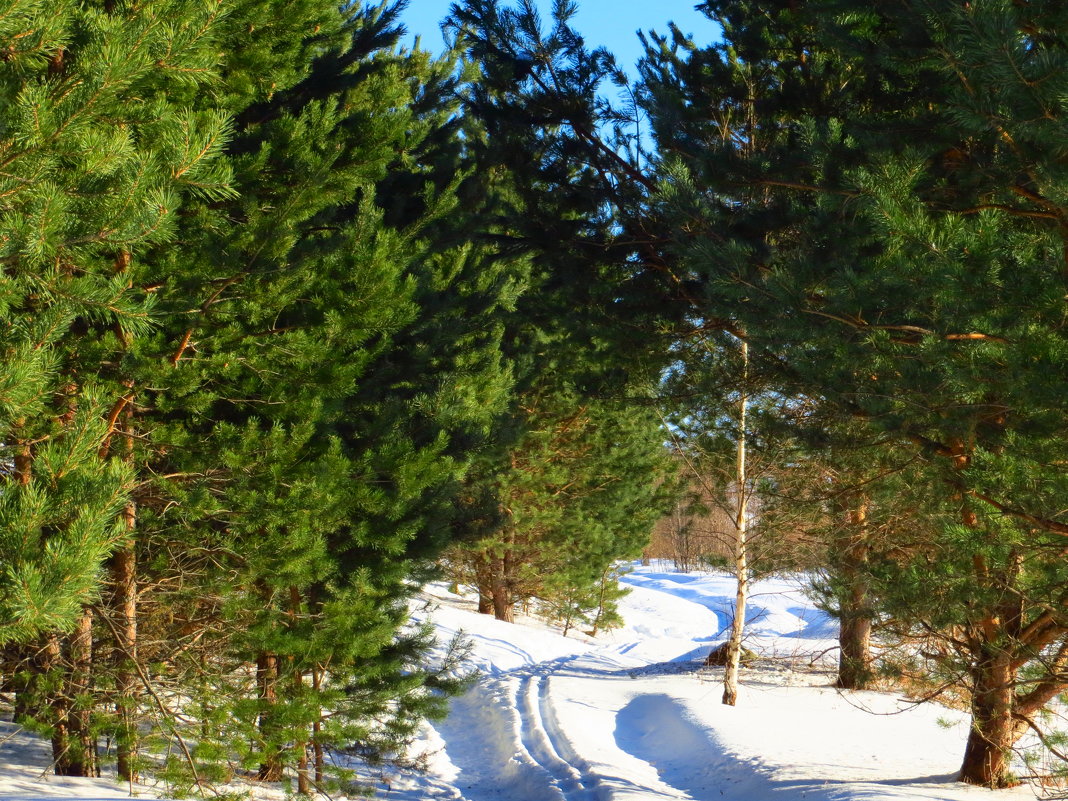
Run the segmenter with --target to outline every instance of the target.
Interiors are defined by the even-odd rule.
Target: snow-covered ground
[[[735,708],[720,704],[722,670],[701,668],[701,658],[726,637],[734,591],[732,580],[716,574],[676,574],[664,566],[636,567],[624,580],[633,590],[621,603],[626,627],[596,638],[564,638],[534,621],[508,625],[475,613],[472,599],[453,595],[440,585],[427,588],[434,602],[427,614],[445,638],[462,630],[473,646],[472,663],[483,675],[469,693],[453,701],[449,718],[428,731],[429,774],[395,779],[384,796],[395,801],[442,799],[450,801],[713,801],[957,801],[1034,799],[1031,788],[991,792],[954,782],[968,728],[965,715],[937,705],[912,705],[892,693],[841,693],[832,688],[836,624],[811,604],[793,581],[776,579],[756,583],[749,608],[747,647],[764,657],[743,672],[741,696]]]
[[[0,721],[0,799],[7,801],[38,801],[43,798],[53,797],[80,801],[129,797],[127,789],[108,780],[54,776],[51,772],[51,747],[47,740],[30,735],[14,724]]]
[[[430,585],[414,616],[434,622],[443,643],[462,631],[472,646],[471,664],[482,676],[467,694],[452,701],[450,717],[425,731],[428,773],[397,775],[379,789],[380,797],[393,801],[737,801],[1019,801],[1036,797],[1029,787],[996,793],[955,783],[968,725],[962,713],[934,705],[915,706],[887,693],[840,693],[831,687],[836,624],[814,608],[795,583],[780,579],[757,582],[749,609],[747,647],[763,657],[743,671],[741,695],[736,708],[720,704],[722,670],[702,668],[703,656],[726,636],[734,590],[731,579],[711,574],[676,574],[664,566],[636,567],[624,580],[633,590],[621,603],[626,627],[594,638],[582,635],[567,637],[532,619],[509,625],[476,613],[473,599],[452,594],[442,585]],[[0,799],[36,799],[45,795],[99,799],[125,796],[124,789],[106,780],[62,779],[47,775],[48,745],[8,728],[0,731]],[[281,798],[260,789],[254,796]]]

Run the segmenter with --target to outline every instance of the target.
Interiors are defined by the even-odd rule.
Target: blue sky
[[[700,45],[716,39],[716,27],[703,15],[694,9],[696,0],[578,0],[579,8],[574,25],[590,47],[603,45],[616,55],[618,63],[633,74],[632,66],[642,53],[635,31],[653,29],[660,33],[667,33],[667,21],[674,21],[683,31],[694,35]],[[409,0],[409,5],[402,18],[411,35],[421,34],[423,47],[437,53],[443,47],[439,23],[447,14],[453,0]],[[545,19],[549,19],[550,0],[537,0]]]

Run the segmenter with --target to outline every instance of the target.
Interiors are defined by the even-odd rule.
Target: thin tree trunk
[[[741,343],[743,389],[739,401],[739,430],[737,444],[735,484],[736,488],[735,529],[735,570],[737,583],[734,615],[728,647],[724,678],[723,705],[736,705],[738,692],[738,678],[745,622],[748,591],[748,560],[747,545],[748,523],[747,513],[748,497],[746,463],[746,432],[748,399],[744,385],[748,378],[748,345],[744,339]]]
[[[33,718],[36,712],[36,706],[34,696],[34,687],[38,676],[37,665],[30,648],[23,644],[6,646],[5,651],[9,656],[6,672],[8,679],[5,689],[14,690],[13,721],[20,724]]]
[[[320,737],[321,729],[321,715],[317,717],[312,726],[313,738],[312,746],[313,750],[315,784],[321,786],[324,779],[324,753]],[[322,684],[323,672],[319,666],[312,669],[312,679],[313,687],[318,696]]]
[[[14,712],[14,719],[16,723],[39,716],[41,712],[42,699],[38,696],[40,679],[43,672],[42,661],[42,651],[24,660],[20,660],[24,671],[23,679],[16,688]],[[14,479],[18,486],[26,487],[32,479],[32,456],[30,446],[23,441],[17,441],[14,450]],[[25,419],[21,419],[15,424],[20,429],[25,423]]]
[[[312,791],[309,775],[309,762],[306,742],[297,743],[297,776],[298,794],[302,796],[311,797]]]
[[[307,724],[302,724],[301,738],[293,744],[297,755],[296,766],[298,794],[302,796],[310,796],[312,791],[309,776],[308,744],[307,739]],[[290,586],[290,624],[292,628],[296,629],[301,608],[301,593],[299,588],[295,586]],[[295,658],[291,657],[292,679],[296,699],[301,699],[305,687],[302,668],[296,664]]]
[[[841,601],[839,642],[840,646],[839,670],[836,685],[840,689],[863,690],[871,684],[871,617],[865,568],[868,550],[867,537],[867,499],[860,498],[853,501],[847,512],[846,528],[840,541],[840,564],[842,579],[847,591]]]
[[[137,745],[136,710],[139,686],[135,667],[138,656],[138,604],[136,548],[137,506],[132,497],[122,510],[122,518],[126,536],[125,541],[112,557],[112,579],[118,616],[116,631],[119,661],[116,672],[117,705],[120,722],[120,731],[116,745],[118,777],[130,783],[137,781],[136,753]],[[133,462],[133,405],[131,400],[125,407],[123,433],[125,437],[123,460]],[[126,382],[126,386],[132,390],[132,382]]]
[[[605,608],[605,599],[608,577],[611,571],[611,567],[602,573],[602,577],[600,582],[597,611],[592,625],[591,636],[596,637],[599,631],[601,622],[604,616]]]
[[[274,708],[277,703],[277,686],[279,674],[278,658],[276,654],[264,652],[257,657],[257,685],[262,708],[259,718],[258,725],[264,749],[263,761],[259,767],[258,776],[259,780],[269,782],[280,782],[283,777],[283,769],[280,744],[276,742],[278,733],[274,718],[276,713]]]
[[[118,641],[116,678],[117,706],[120,728],[116,743],[117,767],[118,776],[126,782],[137,781],[136,763],[137,744],[136,709],[138,694],[138,681],[134,666],[138,657],[137,614],[136,557],[132,536],[136,521],[136,508],[131,501],[124,509],[123,516],[127,531],[131,538],[112,556],[112,578],[118,615],[115,635]]]

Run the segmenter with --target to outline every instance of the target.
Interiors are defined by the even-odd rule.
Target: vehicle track
[[[523,729],[523,720],[517,704],[515,675],[485,677],[462,696],[452,701],[455,715],[438,724],[438,730],[445,742],[446,755],[459,771],[454,783],[465,801],[485,801],[505,799],[522,799],[526,801],[570,801],[556,785],[553,775],[523,748],[517,751],[514,747]]]
[[[611,801],[616,798],[654,797],[665,799],[691,799],[684,781],[681,787],[671,785],[672,776],[665,775],[651,765],[649,755],[636,748],[621,748],[632,758],[648,765],[653,776],[660,773],[660,780],[645,790],[624,778],[605,774],[593,767],[576,751],[556,713],[550,689],[555,680],[583,680],[581,674],[590,669],[582,663],[590,654],[559,658],[481,679],[466,695],[453,701],[463,708],[457,718],[469,722],[466,727],[450,731],[448,720],[439,730],[446,742],[446,751],[461,774],[455,781],[465,801],[512,799],[527,801]],[[589,681],[601,680],[591,672]],[[477,731],[471,728],[470,722],[477,721]]]
[[[566,745],[566,740],[555,725],[547,693],[552,670],[562,663],[557,662],[522,677],[517,688],[517,708],[520,712],[520,741],[532,759],[548,773],[566,801],[596,801],[597,795],[588,788],[589,778],[584,776],[576,766],[567,761],[561,753]]]

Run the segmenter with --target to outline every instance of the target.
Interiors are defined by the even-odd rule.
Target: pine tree
[[[480,609],[510,620],[515,602],[538,596],[572,609],[574,599],[597,591],[612,560],[636,554],[663,502],[656,487],[667,466],[657,422],[642,399],[665,358],[657,329],[659,310],[633,302],[646,276],[632,257],[642,233],[629,229],[621,211],[641,196],[642,186],[622,183],[641,174],[622,134],[614,146],[603,146],[596,132],[601,124],[624,126],[630,118],[605,103],[599,93],[605,82],[624,80],[605,49],[588,50],[571,25],[574,3],[555,3],[548,30],[531,2],[510,10],[491,0],[474,0],[453,7],[451,26],[482,74],[466,91],[466,112],[486,130],[481,159],[508,175],[489,235],[492,241],[531,258],[529,286],[506,333],[506,349],[516,375],[516,400],[497,428],[497,451],[484,454],[467,490],[472,503],[465,544],[453,560],[480,591]]]
[[[230,156],[239,197],[227,204],[203,204],[185,217],[184,248],[153,254],[173,277],[159,299],[167,322],[138,355],[142,424],[154,433],[145,464],[152,474],[170,478],[152,483],[142,514],[144,576],[156,585],[187,584],[168,603],[147,602],[146,623],[161,627],[162,642],[197,642],[144,657],[169,664],[170,676],[200,675],[193,701],[202,717],[188,754],[170,763],[165,775],[179,784],[224,780],[235,741],[250,745],[237,759],[263,781],[294,778],[300,794],[348,776],[328,777],[327,749],[347,748],[367,763],[397,758],[424,714],[441,714],[452,665],[425,666],[426,633],[408,630],[407,603],[429,563],[452,534],[453,502],[473,451],[488,435],[492,418],[501,409],[512,379],[500,355],[498,317],[520,289],[522,271],[483,245],[469,244],[457,195],[477,191],[451,102],[453,65],[397,49],[396,8],[350,8],[341,16],[328,4],[309,3],[303,19],[287,18],[230,56],[225,74],[237,120]],[[242,10],[248,21],[271,6]]]
[[[167,241],[174,233],[173,219],[182,193],[219,194],[225,190],[226,172],[214,159],[226,133],[225,117],[194,113],[165,97],[176,82],[192,90],[211,79],[213,63],[212,9],[196,3],[158,2],[114,11],[103,7],[25,2],[16,5],[1,23],[7,64],[0,87],[6,111],[0,142],[6,171],[0,179],[4,309],[3,436],[8,491],[3,493],[5,554],[0,641],[25,640],[44,631],[67,628],[94,593],[100,564],[121,537],[115,512],[131,488],[129,470],[103,461],[97,453],[110,433],[106,411],[112,404],[99,380],[100,364],[93,362],[92,331],[113,328],[121,338],[143,331],[151,316],[151,297],[123,274],[122,263],[131,249]]]
[[[1056,34],[1064,12],[1054,5],[922,3],[922,14],[910,3],[705,3],[724,24],[725,44],[674,57],[666,43],[647,71],[669,191],[664,197],[679,222],[677,253],[715,297],[704,313],[744,323],[755,351],[781,367],[782,383],[828,400],[900,444],[910,444],[929,466],[925,479],[943,495],[932,542],[885,561],[880,601],[922,628],[951,633],[942,667],[967,677],[974,720],[960,778],[997,787],[1012,783],[1006,755],[1036,711],[1063,689],[1057,667],[1066,652],[1065,631],[1058,616],[1060,565],[1047,557],[1063,538],[1063,475],[1056,467],[1065,418],[1057,385],[1064,349],[1059,307],[1063,293],[1057,134],[1065,53]],[[761,145],[754,154],[733,146],[731,116],[746,88],[731,65],[737,61],[759,77]],[[764,192],[759,204],[742,202],[753,185]]]
[[[31,526],[44,535],[33,553],[5,549],[9,575],[40,574],[32,600],[8,590],[8,641],[78,622],[70,637],[52,635],[20,652],[20,710],[52,731],[58,770],[92,771],[98,735],[115,736],[120,774],[132,781],[156,748],[170,755],[160,775],[182,787],[229,780],[235,758],[271,781],[288,771],[302,794],[325,785],[326,749],[346,747],[367,762],[398,758],[423,714],[441,714],[455,664],[426,665],[427,634],[407,627],[407,600],[453,529],[461,480],[504,403],[512,380],[499,346],[504,315],[522,287],[523,265],[471,240],[459,197],[477,214],[484,176],[475,172],[452,105],[453,65],[397,49],[396,7],[349,8],[308,0],[279,13],[275,2],[234,7],[152,3],[132,9],[73,9],[55,19],[36,5],[17,10],[10,52],[25,56],[25,81],[10,81],[10,103],[47,91],[68,102],[71,122],[19,163],[33,169],[15,180],[8,220],[10,339],[9,401],[8,532]],[[29,112],[9,138],[8,150],[33,139]],[[98,593],[100,568],[110,552],[110,583]],[[99,118],[75,106],[85,95],[99,104]],[[48,185],[54,162],[71,185]]]
[[[51,735],[56,773],[88,776],[95,768],[95,732],[85,702],[92,680],[93,603],[99,599],[102,567],[128,536],[121,512],[128,507],[137,478],[130,464],[107,456],[129,396],[111,386],[109,372],[119,344],[144,334],[154,321],[151,280],[136,284],[127,271],[132,253],[171,241],[183,199],[225,197],[230,174],[218,158],[229,131],[226,114],[194,110],[183,101],[216,78],[218,8],[211,3],[155,2],[134,5],[15,3],[0,24],[6,57],[0,91],[6,112],[0,138],[5,170],[0,182],[0,252],[5,264],[3,283],[3,435],[5,488],[0,506],[4,567],[0,588],[0,638],[13,661],[20,716],[34,719]]]
[[[561,603],[573,613],[604,608],[602,582],[615,561],[637,557],[664,505],[667,454],[660,441],[659,422],[651,410],[622,403],[579,397],[553,387],[550,393],[519,396],[524,409],[515,413],[523,432],[502,463],[493,464],[492,480],[486,482],[501,509],[453,557],[466,567],[466,578],[479,589],[482,611],[492,611],[498,619],[512,621],[514,604],[539,598],[552,607]]]

